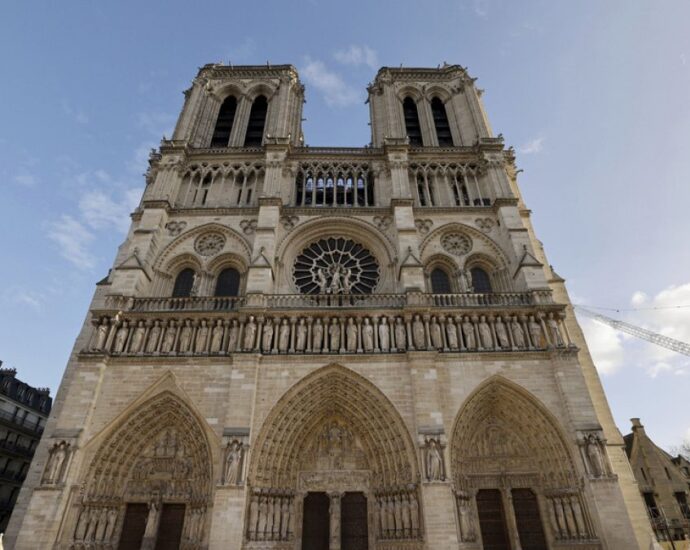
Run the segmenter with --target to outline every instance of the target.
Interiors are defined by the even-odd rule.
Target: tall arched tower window
[[[221,105],[211,142],[211,147],[228,147],[230,136],[235,116],[237,104],[237,99],[233,96],[228,96]]]
[[[432,270],[430,277],[432,292],[435,294],[448,294],[452,293],[451,283],[448,275],[445,270],[438,267]]]
[[[260,146],[262,142],[268,106],[267,98],[261,94],[260,96],[256,97],[251,108],[244,146]]]
[[[421,130],[418,113],[417,106],[414,100],[410,97],[406,97],[403,102],[403,108],[406,132],[409,139],[410,145],[415,145],[420,146],[423,144]]]
[[[195,271],[191,268],[185,268],[176,277],[172,295],[174,297],[187,297],[191,296],[193,286],[194,286]]]
[[[479,267],[475,267],[470,270],[472,282],[473,289],[475,293],[492,293],[492,288],[490,278],[485,270]]]
[[[434,123],[438,140],[439,146],[453,146],[453,142],[446,110],[445,106],[440,98],[434,97],[431,102],[431,106]]]
[[[235,268],[228,268],[221,271],[217,279],[215,291],[215,296],[221,296],[225,297],[230,296],[238,296],[239,292],[240,274]]]

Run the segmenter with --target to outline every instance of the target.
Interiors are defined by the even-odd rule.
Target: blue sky
[[[690,3],[683,1],[494,2],[490,0],[342,2],[296,0],[292,2],[6,2],[0,10],[0,69],[5,81],[0,88],[0,245],[5,262],[0,273],[0,357],[26,381],[56,390],[75,337],[83,321],[96,281],[106,274],[129,223],[128,215],[141,194],[148,150],[170,133],[186,90],[199,67],[208,62],[295,64],[306,87],[304,134],[309,145],[363,145],[370,141],[365,89],[380,65],[437,66],[445,61],[465,65],[477,80],[494,130],[516,148],[522,191],[551,263],[566,280],[574,301],[625,309],[690,305],[690,254],[688,250],[690,187]],[[639,416],[660,445],[671,446],[690,436],[690,359],[621,335],[588,320],[582,320],[618,424],[627,433],[630,417]],[[613,315],[690,342],[690,308],[627,311]]]

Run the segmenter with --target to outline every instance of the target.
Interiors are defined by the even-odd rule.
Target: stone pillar
[[[517,523],[513,505],[512,496],[510,488],[502,488],[501,492],[508,533],[511,541],[512,550],[522,550],[522,549],[517,528]]]
[[[161,502],[152,501],[149,505],[149,509],[147,518],[145,531],[141,547],[142,550],[153,550],[155,547],[161,512]]]
[[[330,501],[329,509],[330,521],[330,529],[329,550],[340,550],[341,546],[341,503],[342,493],[338,492],[330,492],[328,494]]]

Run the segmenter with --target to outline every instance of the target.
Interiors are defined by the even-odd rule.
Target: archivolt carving
[[[577,486],[575,467],[561,432],[552,416],[523,390],[507,381],[497,378],[485,384],[469,398],[459,413],[454,426],[451,451],[452,475],[457,488],[475,488],[482,485],[482,478],[508,475],[532,479],[535,484],[547,489],[573,488]]]
[[[265,421],[255,445],[255,452],[250,473],[250,484],[261,487],[296,487],[298,470],[304,467],[326,468],[368,465],[375,488],[389,488],[415,483],[418,479],[418,471],[412,442],[402,420],[394,407],[378,389],[362,377],[342,367],[333,365],[311,374],[286,393],[277,403]],[[317,450],[320,456],[325,452],[324,458],[314,457],[315,464],[302,464],[309,451]]]

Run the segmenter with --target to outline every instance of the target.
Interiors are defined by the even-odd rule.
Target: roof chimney
[[[633,433],[634,432],[638,431],[644,433],[644,427],[641,423],[640,419],[638,418],[631,418],[632,426]]]

